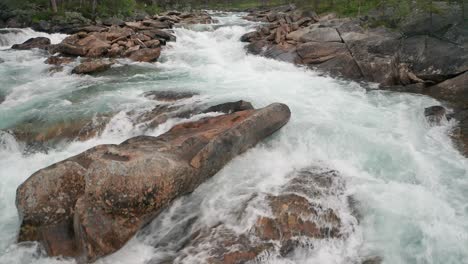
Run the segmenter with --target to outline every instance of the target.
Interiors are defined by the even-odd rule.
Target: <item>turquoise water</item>
[[[268,263],[357,263],[369,256],[382,256],[385,263],[468,263],[468,160],[459,154],[452,144],[449,134],[455,125],[453,120],[435,128],[428,125],[423,114],[424,108],[441,103],[427,96],[366,90],[361,85],[320,75],[316,72],[289,64],[246,54],[239,37],[253,28],[254,24],[242,20],[236,15],[219,16],[220,25],[176,29],[177,41],[166,46],[158,63],[138,63],[122,60],[109,71],[97,76],[79,76],[70,74],[73,64],[65,67],[63,72],[49,73],[44,54],[38,51],[13,51],[4,46],[0,53],[0,75],[3,81],[0,87],[0,94],[7,96],[0,106],[0,129],[5,130],[27,121],[37,124],[109,113],[114,116],[101,135],[83,142],[74,142],[58,145],[47,153],[22,154],[23,144],[7,133],[0,133],[0,263],[60,263],[73,261],[45,257],[34,244],[14,245],[19,223],[14,202],[16,187],[34,171],[99,144],[117,143],[138,134],[159,135],[175,124],[186,120],[174,119],[154,129],[144,131],[133,122],[133,112],[145,112],[158,103],[142,96],[143,92],[153,90],[193,91],[200,94],[184,103],[204,102],[209,104],[243,99],[261,107],[273,102],[287,103],[293,112],[290,123],[270,139],[237,158],[188,197],[179,200],[147,229],[114,254],[103,259],[99,263],[158,263],[164,256],[177,254],[171,246],[159,246],[160,238],[191,217],[196,217],[195,225],[200,227],[222,222],[236,230],[245,230],[257,215],[264,214],[262,207],[253,205],[243,219],[233,220],[233,214],[251,194],[273,193],[287,181],[287,176],[292,170],[314,165],[338,170],[347,183],[345,195],[352,195],[357,201],[362,217],[358,224],[340,197],[320,202],[339,211],[351,236],[342,240],[314,241],[314,247],[300,249],[287,259],[279,259],[273,254],[262,261]],[[176,263],[203,263],[204,255],[200,254],[177,259]],[[24,31],[24,39],[39,33]],[[64,36],[56,35],[52,38],[58,41]],[[8,34],[7,39],[19,39]]]

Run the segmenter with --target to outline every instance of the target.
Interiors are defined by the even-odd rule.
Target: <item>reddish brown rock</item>
[[[128,55],[131,60],[142,62],[152,62],[156,61],[159,57],[161,53],[161,49],[159,48],[149,49],[151,48],[144,48],[136,51],[132,52]]]
[[[73,62],[74,60],[74,58],[69,57],[51,56],[45,62],[45,63],[58,66],[63,64],[67,64]]]
[[[200,184],[213,175],[234,157],[252,147],[260,140],[270,135],[287,123],[290,116],[289,108],[282,104],[273,104],[261,109],[242,111],[175,126],[168,132],[158,137],[141,136],[130,139],[119,145],[100,145],[75,156],[36,172],[17,189],[17,206],[22,220],[19,241],[38,240],[45,244],[49,254],[69,256],[80,256],[80,261],[93,261],[100,257],[118,250],[142,227],[154,218],[176,198],[191,192]],[[49,197],[64,197],[52,201]]]
[[[254,196],[246,201],[246,205],[239,210],[244,210],[251,204],[256,204],[262,201],[267,204],[267,211],[272,213],[268,216],[259,215],[250,230],[244,233],[235,232],[222,223],[213,227],[203,228],[194,232],[189,242],[185,244],[178,258],[180,260],[185,258],[184,253],[189,252],[195,255],[202,252],[204,257],[200,262],[214,264],[239,263],[254,262],[266,256],[285,257],[297,248],[314,246],[314,241],[322,239],[327,240],[339,240],[346,239],[349,234],[337,212],[326,203],[318,203],[322,199],[339,198],[343,193],[344,184],[337,172],[315,168],[307,168],[291,174],[292,180],[281,189],[279,194],[263,196]],[[238,215],[242,215],[245,211],[239,211]],[[343,207],[347,206],[345,201]]]
[[[79,74],[89,74],[102,72],[110,68],[113,63],[105,61],[99,60],[92,60],[90,61],[86,61],[82,63],[75,67],[72,71],[72,73]]]

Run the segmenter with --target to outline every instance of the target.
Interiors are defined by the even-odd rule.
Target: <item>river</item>
[[[142,96],[145,91],[158,90],[191,91],[200,94],[189,100],[201,101],[212,104],[243,99],[261,108],[275,101],[287,104],[292,110],[292,120],[274,136],[234,160],[192,194],[177,201],[147,228],[116,253],[102,259],[97,263],[160,263],[164,256],[177,254],[171,244],[160,243],[161,237],[176,231],[177,226],[190,218],[196,219],[194,225],[207,226],[222,222],[238,230],[245,228],[250,218],[261,213],[261,208],[253,208],[242,220],[233,220],[232,213],[248,196],[260,193],[273,193],[286,182],[288,174],[293,170],[313,165],[338,170],[346,183],[345,193],[357,201],[361,217],[358,224],[347,208],[334,205],[352,231],[350,236],[343,240],[318,241],[308,248],[301,248],[287,258],[266,257],[264,263],[358,263],[367,256],[382,256],[385,263],[468,263],[468,160],[456,150],[449,136],[456,124],[454,120],[439,126],[430,126],[424,118],[424,107],[441,104],[428,96],[366,89],[360,84],[324,76],[312,70],[253,55],[247,55],[239,38],[254,27],[255,23],[242,20],[239,14],[215,14],[219,24],[174,29],[178,40],[165,47],[159,62],[151,64],[122,60],[109,71],[97,76],[71,75],[72,66],[66,66],[62,72],[49,73],[43,62],[47,56],[43,52],[10,50],[9,46],[35,36],[47,36],[56,43],[66,36],[58,34],[50,35],[26,29],[11,33],[0,32],[0,95],[6,98],[0,105],[0,162],[0,263],[74,263],[70,260],[46,257],[35,243],[15,244],[19,223],[15,202],[15,189],[35,171],[99,144],[121,142],[133,136],[144,134],[156,136],[185,119],[172,119],[154,129],[142,131],[141,127],[133,125],[129,111],[147,111],[157,103]],[[6,129],[31,120],[43,123],[110,112],[116,113],[101,135],[82,142],[70,142],[58,145],[46,152],[25,153],[23,143],[16,140]],[[176,260],[176,263],[200,263],[199,255]]]

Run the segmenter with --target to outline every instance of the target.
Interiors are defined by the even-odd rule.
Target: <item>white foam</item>
[[[61,42],[67,35],[66,34],[56,33],[50,34],[42,32],[37,32],[30,28],[8,28],[6,29],[0,29],[0,49],[4,48],[8,48],[15,44],[20,44],[31,38],[40,37],[46,37],[50,39],[52,44],[57,44]]]

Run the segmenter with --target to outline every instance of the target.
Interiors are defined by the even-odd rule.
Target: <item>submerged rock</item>
[[[247,110],[178,125],[159,137],[139,136],[128,140],[118,145],[100,145],[75,156],[36,172],[18,188],[16,201],[21,221],[21,226],[18,241],[41,241],[50,255],[57,255],[77,257],[81,261],[93,261],[102,256],[112,253],[120,248],[142,227],[154,218],[176,198],[191,192],[200,184],[213,175],[234,157],[252,147],[261,140],[270,135],[287,123],[290,117],[290,109],[285,105],[276,103],[257,110]]]
[[[38,37],[34,38],[31,38],[21,44],[14,44],[11,49],[26,50],[35,48],[42,49],[47,49],[47,48],[51,43],[50,39],[49,39],[45,37]]]
[[[43,120],[32,119],[16,125],[10,128],[9,129],[18,141],[24,142],[27,145],[36,145],[40,144],[45,145],[53,145],[60,142],[65,141],[77,140],[82,141],[89,139],[100,134],[104,129],[110,118],[107,114],[101,114],[94,117],[84,117],[73,119],[44,122]]]
[[[465,109],[456,109],[454,113],[449,116],[450,118],[454,118],[458,123],[459,124],[454,133],[453,136],[454,137],[458,147],[462,153],[463,154],[468,157],[468,108],[463,108]]]
[[[442,106],[430,106],[432,107],[425,108],[424,113],[425,116],[428,121],[431,125],[440,125],[443,119],[444,120],[445,118],[446,121],[446,109]]]
[[[329,241],[347,239],[351,231],[347,225],[352,225],[341,218],[346,199],[341,199],[344,195],[344,181],[336,171],[312,167],[302,169],[291,173],[289,182],[275,194],[257,195],[248,199],[245,205],[240,208],[238,214],[243,216],[248,207],[256,205],[267,211],[266,215],[260,214],[251,222],[252,226],[242,227],[240,232],[232,230],[228,225],[221,223],[211,227],[203,227],[199,229],[192,229],[193,234],[180,250],[176,260],[189,259],[195,255],[200,258],[199,262],[215,264],[263,262],[266,256],[276,257],[280,259],[286,257],[297,249],[303,247],[314,247],[314,243],[325,243]],[[335,207],[325,201],[332,200],[340,206]],[[257,213],[260,209],[254,209]]]
[[[213,112],[220,112],[229,114],[235,112],[254,109],[251,103],[241,100],[240,101],[227,103],[212,106],[203,111],[204,113]]]
[[[179,100],[184,99],[190,98],[198,94],[194,92],[187,92],[167,91],[150,91],[144,93],[144,96],[150,99],[161,101],[171,102]]]

